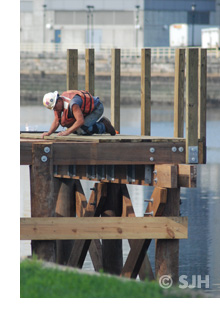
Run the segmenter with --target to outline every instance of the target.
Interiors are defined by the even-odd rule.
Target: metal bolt
[[[176,152],[177,150],[177,148],[176,147],[172,147],[172,152]]]
[[[157,177],[156,179],[155,177],[154,182],[157,183],[158,181]]]
[[[50,148],[49,147],[45,147],[44,150],[45,153],[49,153],[50,152]]]
[[[48,156],[42,156],[41,159],[42,162],[46,162],[48,158],[46,157]]]
[[[194,162],[195,161],[195,157],[192,157],[192,161]]]
[[[144,215],[149,215],[153,216],[153,211],[151,212],[145,212]]]
[[[155,148],[151,147],[150,150],[151,153],[154,153],[155,152]]]
[[[156,176],[157,174],[157,170],[154,170],[153,172]]]
[[[179,152],[183,152],[184,150],[184,148],[183,147],[179,147]]]
[[[145,202],[152,202],[153,204],[153,197],[152,199],[147,199],[143,201]]]
[[[150,161],[154,161],[154,157],[150,157]]]

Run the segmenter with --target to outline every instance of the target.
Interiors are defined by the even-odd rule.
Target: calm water
[[[219,250],[220,242],[220,158],[220,121],[207,122],[207,165],[198,165],[198,171],[197,188],[193,189],[189,189],[181,188],[181,197],[182,203],[180,208],[182,216],[187,216],[189,225],[189,236],[188,240],[180,240],[180,263],[179,271],[180,275],[187,275],[187,281],[190,285],[192,281],[192,275],[201,275],[201,279],[205,279],[205,275],[209,275],[210,285],[210,290],[205,289],[205,293],[220,297],[220,254]],[[53,113],[41,106],[25,106],[21,108],[21,130],[25,130],[28,126],[30,130],[48,130],[53,119]],[[140,109],[126,109],[122,108],[121,113],[121,134],[140,135]],[[142,216],[146,208],[146,204],[143,199],[149,198],[154,188],[148,187],[128,185],[129,192],[134,206],[135,212],[137,216]],[[27,166],[21,166],[21,176],[20,180],[21,184],[21,216],[30,216],[30,193],[29,174]],[[161,122],[152,122],[152,135],[156,136],[173,137],[173,123],[165,121],[162,113]],[[21,256],[30,255],[30,241],[21,241]],[[154,241],[150,246],[148,254],[154,271]],[[83,183],[86,196],[89,197],[90,193],[91,182],[84,182]],[[93,269],[89,256],[87,256],[84,266],[85,269]],[[126,240],[123,241],[124,251],[124,257],[128,255],[129,248]],[[110,111],[107,107],[105,111],[105,116],[110,117]],[[156,115],[152,110],[152,119]]]

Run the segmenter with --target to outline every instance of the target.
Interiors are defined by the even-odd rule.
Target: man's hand
[[[41,136],[41,138],[44,138],[44,136],[49,136],[49,133],[48,132],[44,132]]]
[[[57,134],[57,136],[65,136],[69,135],[69,134],[68,130],[64,130],[66,131],[62,131]]]

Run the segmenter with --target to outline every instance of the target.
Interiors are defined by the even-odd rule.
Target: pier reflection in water
[[[210,279],[210,287],[215,296],[220,296],[220,254],[219,250],[220,242],[220,215],[219,211],[220,203],[220,121],[211,121],[207,123],[207,165],[198,165],[197,188],[191,189],[185,188],[181,188],[181,199],[182,203],[180,207],[181,216],[188,216],[189,237],[188,240],[180,240],[180,248],[179,275],[187,275],[187,280],[190,284],[192,280],[192,275],[200,275],[201,279],[205,279],[205,275],[209,275]],[[25,106],[21,108],[21,125],[20,129],[24,130],[28,127],[39,131],[43,130],[47,131],[53,119],[53,112],[50,112],[42,107],[34,106],[31,107]],[[122,113],[121,133],[124,134],[136,135],[140,134],[140,114],[139,109],[132,108],[122,109]],[[140,186],[128,185],[131,198],[137,216],[142,216],[147,204],[144,200],[150,197],[153,188]],[[30,196],[29,167],[25,166],[21,166],[20,170],[21,196],[21,216],[30,216]],[[160,122],[152,122],[152,135],[156,136],[173,137],[173,123],[164,121],[162,117]],[[30,241],[21,241],[21,256],[30,255]],[[152,241],[148,254],[154,271],[154,241]],[[82,182],[86,195],[88,198],[90,194],[91,182]],[[84,264],[84,269],[94,269],[88,255]],[[124,249],[124,255],[127,256],[129,249],[126,239],[123,243]],[[110,117],[110,110],[107,108],[105,112],[106,116]]]

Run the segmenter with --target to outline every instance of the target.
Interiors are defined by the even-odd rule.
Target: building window
[[[200,12],[194,11],[196,12],[188,12],[187,17],[187,23],[190,24],[207,24],[211,23],[209,21],[209,12]]]

